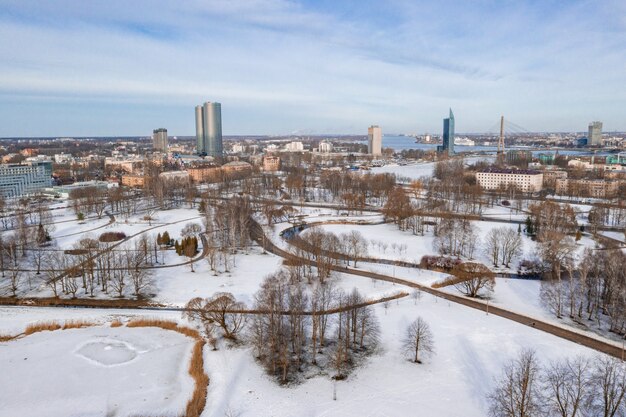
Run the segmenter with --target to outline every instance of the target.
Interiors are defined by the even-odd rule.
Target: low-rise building
[[[190,167],[186,169],[192,182],[198,183],[211,182],[216,182],[219,180],[221,173],[221,167],[214,165],[207,165],[203,166]]]
[[[285,146],[285,150],[291,152],[301,152],[304,150],[304,146],[302,142],[296,141],[292,141]]]
[[[84,189],[94,190],[105,191],[112,187],[116,187],[117,184],[106,181],[90,180],[92,181],[87,181],[75,182],[75,183],[51,187],[44,190],[46,194],[68,198],[73,191]]]
[[[73,158],[71,154],[67,153],[60,153],[54,155],[54,162],[58,164],[66,164],[72,162]]]
[[[329,153],[333,152],[333,145],[331,142],[327,141],[324,140],[319,143],[318,150],[321,153]]]
[[[122,175],[121,180],[121,184],[125,186],[132,187],[138,187],[143,188],[145,184],[145,179],[144,175],[134,174],[129,174],[125,175]]]
[[[190,176],[187,171],[166,171],[168,172],[163,172],[159,174],[159,178],[165,182],[182,183],[189,182]]]
[[[116,170],[122,170],[129,173],[132,173],[143,165],[143,159],[137,158],[106,157],[105,160],[105,169],[109,168]]]
[[[503,187],[514,186],[523,192],[537,192],[542,190],[543,184],[543,173],[539,171],[529,170],[501,169],[492,168],[477,172],[476,177],[479,184],[484,190],[495,190]]]
[[[271,172],[280,170],[280,157],[271,155],[270,155],[263,157],[263,170]]]
[[[556,181],[558,179],[567,179],[568,175],[567,171],[561,170],[543,170],[543,186],[550,188],[555,187]]]
[[[223,165],[222,170],[224,174],[231,174],[235,173],[240,174],[250,174],[252,171],[252,167],[249,163],[241,161],[234,161]]]
[[[587,179],[556,179],[556,193],[558,194],[579,197],[608,198],[614,198],[619,193],[620,181],[616,180],[609,180],[599,179],[595,180]]]

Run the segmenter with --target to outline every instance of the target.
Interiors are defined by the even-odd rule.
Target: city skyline
[[[208,96],[229,108],[224,117],[225,135],[266,134],[358,134],[375,119],[388,132],[440,132],[441,113],[451,106],[462,116],[456,128],[460,132],[484,132],[496,123],[501,113],[530,131],[584,131],[590,120],[603,120],[604,132],[626,130],[626,93],[614,87],[626,84],[623,57],[626,53],[626,5],[620,1],[520,2],[502,4],[451,2],[349,2],[338,4],[273,0],[171,4],[167,2],[114,2],[90,5],[70,0],[59,3],[10,2],[0,5],[0,88],[0,137],[149,135],[154,126],[167,125],[171,136],[193,136],[194,125],[188,109]],[[33,112],[40,115],[36,124],[30,122]],[[440,12],[454,8],[454,15]]]

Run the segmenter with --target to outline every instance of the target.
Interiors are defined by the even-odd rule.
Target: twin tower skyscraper
[[[206,102],[201,106],[199,105],[195,107],[196,138],[197,142],[197,151],[199,155],[204,155],[214,157],[220,157],[223,155],[222,134],[221,109],[221,103],[212,102]]]

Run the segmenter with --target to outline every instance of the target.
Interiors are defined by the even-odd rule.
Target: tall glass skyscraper
[[[168,138],[167,129],[164,128],[161,128],[153,130],[153,149],[162,151],[166,152],[168,148]]]
[[[455,125],[454,115],[451,108],[449,112],[449,117],[443,120],[443,144],[437,147],[437,151],[441,153],[446,151],[450,155],[454,155],[454,140],[455,130],[454,123]]]
[[[196,130],[197,150],[198,154],[202,155],[206,155],[214,157],[221,157],[223,153],[222,138],[221,107],[220,103],[205,102],[202,106],[196,106],[195,111]]]
[[[378,125],[373,125],[368,128],[368,152],[370,155],[379,156],[382,154],[382,130]]]
[[[602,128],[603,124],[599,121],[594,121],[589,124],[588,129],[588,140],[587,144],[591,146],[602,146]]]

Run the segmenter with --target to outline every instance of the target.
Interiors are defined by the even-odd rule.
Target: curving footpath
[[[496,307],[480,300],[472,299],[438,290],[425,285],[404,279],[373,272],[360,270],[338,265],[332,265],[331,269],[338,272],[370,278],[406,286],[407,287],[417,289],[449,301],[482,311],[488,314],[493,314],[524,325],[537,329],[561,338],[587,347],[620,359],[624,359],[624,349],[615,344],[592,337],[573,330],[567,329],[536,318],[513,312],[500,307]],[[300,258],[276,246],[265,234],[260,224],[251,218],[251,234],[254,239],[269,252],[286,259],[297,260],[314,266],[315,262]]]

